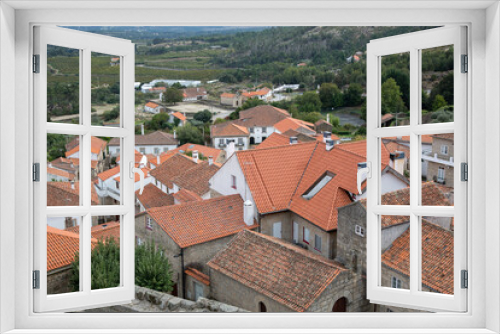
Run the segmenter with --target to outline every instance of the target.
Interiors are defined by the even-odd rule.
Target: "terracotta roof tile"
[[[220,156],[223,151],[215,148],[197,144],[187,143],[185,144],[180,146],[173,150],[169,151],[170,152],[183,153],[195,151],[195,150],[202,154],[203,156],[207,158],[211,156],[214,158],[214,162]]]
[[[98,174],[98,178],[103,181],[105,181],[110,178],[113,177],[119,176],[120,174],[120,166],[118,166],[111,169],[106,170],[101,173]]]
[[[80,194],[79,187],[79,181],[73,183],[69,182],[47,182],[47,206],[80,206],[79,195]],[[93,185],[91,187],[91,197],[92,205],[97,205],[99,201],[97,193]]]
[[[189,268],[189,267],[185,270],[185,274],[190,276],[207,286],[209,286],[210,285],[210,281],[209,276],[205,274],[194,268]]]
[[[73,261],[76,253],[79,252],[79,236],[78,234],[62,230],[49,226],[47,226],[47,271],[49,271],[70,265]],[[93,248],[98,241],[92,237],[91,242]]]
[[[291,117],[290,115],[286,110],[278,108],[268,105],[261,105],[255,107],[240,111],[240,119],[238,124],[247,127],[251,127],[258,126],[262,127],[267,126],[273,126],[277,123],[285,118]]]
[[[114,240],[119,241],[120,239],[120,222],[116,221],[110,221],[112,222],[107,222],[103,224],[96,225],[91,227],[91,236],[97,240],[101,239],[105,240],[109,238],[114,238]],[[65,231],[74,233],[79,234],[80,226],[78,225],[66,229]]]
[[[247,231],[242,231],[222,250],[208,263],[209,267],[229,277],[259,293],[264,295],[296,311],[305,312],[311,305],[344,269],[341,265],[281,240],[255,232]]]
[[[436,134],[431,136],[431,137],[436,138],[451,140],[453,141],[454,139],[454,134],[452,133],[448,133],[450,134]]]
[[[63,177],[71,181],[74,179],[74,174],[72,174],[66,171],[60,169],[49,167],[47,167],[47,174],[54,175],[58,176]]]
[[[239,195],[230,195],[207,200],[186,203],[177,205],[148,209],[146,212],[173,240],[178,245],[183,248],[217,239],[235,234],[244,229],[252,228],[256,228],[258,225],[247,226],[243,219],[243,201]]]
[[[187,170],[197,165],[192,159],[178,153],[167,160],[155,169],[151,170],[150,175],[163,184],[167,185],[171,189],[173,188],[173,184],[172,180],[183,173]]]
[[[178,112],[173,112],[171,115],[181,120],[181,121],[185,121],[187,119],[186,116],[185,117],[182,113]]]
[[[400,144],[396,141],[391,141],[384,141],[384,144],[386,148],[389,153],[402,152],[404,153],[406,158],[409,159],[410,159],[410,147]]]
[[[205,161],[187,170],[176,177],[172,179],[172,183],[174,183],[180,188],[184,188],[188,190],[192,191],[198,195],[202,196],[210,191],[209,179],[220,169],[218,165],[212,164],[211,165]]]
[[[236,94],[228,93],[222,93],[220,96],[222,97],[231,98],[235,97]]]
[[[91,152],[95,154],[98,154],[106,149],[107,143],[106,141],[97,137],[92,136],[91,139]],[[74,154],[79,151],[79,137],[77,137],[72,141],[77,145],[72,148],[65,153],[65,156],[68,157]]]
[[[446,230],[423,219],[422,220],[422,284],[440,293],[449,294],[453,294],[454,272],[454,241],[453,232]],[[382,263],[387,266],[409,277],[410,273],[409,246],[410,248],[410,231],[409,227],[405,232],[392,243],[391,247],[386,250],[382,255]]]
[[[144,187],[143,193],[141,196],[138,189],[135,193],[136,197],[145,209],[146,209],[171,205],[174,205],[174,198],[172,194],[167,194],[154,185],[150,183]]]
[[[394,141],[409,143],[410,141],[410,136],[400,136],[396,137],[384,137],[384,140],[396,140]],[[421,138],[423,144],[432,144],[433,140],[433,136],[429,135],[422,135]]]
[[[315,131],[311,129],[314,128],[314,124],[297,119],[296,119],[289,117],[290,118],[285,118],[274,125],[274,128],[280,132],[280,133],[284,133],[288,130],[295,130],[297,131],[302,128],[306,133],[311,133],[313,136],[315,133]]]
[[[173,194],[174,199],[178,201],[180,204],[188,202],[203,200],[200,196],[193,192],[186,189],[180,189],[179,191]]]
[[[249,131],[245,127],[238,125],[233,122],[226,122],[221,124],[213,125],[211,127],[211,136],[214,137],[248,137],[249,135]]]
[[[151,108],[155,108],[159,107],[159,104],[158,104],[154,102],[151,101],[145,104],[147,105],[144,106]]]
[[[242,94],[243,96],[251,98],[254,97],[267,95],[271,90],[269,88],[265,87],[261,89],[256,91],[250,92],[243,92]]]
[[[191,87],[183,89],[183,96],[186,98],[195,98],[198,96],[207,95],[207,92],[205,88],[201,87]]]
[[[174,138],[173,134],[168,133],[160,131],[156,131],[151,133],[143,135],[135,135],[135,146],[142,145],[178,145],[179,143],[178,139]],[[120,145],[120,138],[113,138],[109,143],[110,146],[116,146]]]
[[[177,153],[172,151],[166,151],[168,152],[163,152],[159,155],[160,159],[160,163],[158,165],[158,157],[152,154],[147,155],[148,161],[151,164],[157,167],[172,157]]]

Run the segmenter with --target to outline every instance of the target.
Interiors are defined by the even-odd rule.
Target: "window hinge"
[[[40,289],[40,271],[38,270],[34,270],[32,276],[33,283],[32,284],[32,288],[35,289]]]
[[[33,181],[35,182],[39,182],[40,180],[40,164],[38,163],[33,163],[32,178]]]
[[[468,55],[463,54],[462,56],[461,54],[461,73],[468,73]]]
[[[461,270],[461,288],[463,289],[467,289],[468,287],[468,271],[466,270]]]
[[[461,181],[468,181],[468,164],[466,163],[461,163]]]
[[[34,54],[33,57],[33,73],[40,73],[40,55],[36,54]]]

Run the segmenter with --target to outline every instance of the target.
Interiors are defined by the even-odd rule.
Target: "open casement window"
[[[462,287],[462,271],[467,270],[467,182],[462,181],[461,172],[462,163],[467,163],[467,131],[466,120],[467,100],[466,27],[444,27],[371,41],[367,47],[367,145],[368,159],[371,170],[368,176],[367,193],[367,296],[371,303],[432,311],[466,311],[467,290]],[[404,175],[411,180],[405,196],[396,199],[384,196],[385,185],[382,171],[388,165],[398,171],[397,158],[409,159],[408,167],[404,167]],[[451,96],[434,96],[430,107],[424,103],[429,91],[445,80],[432,76],[432,71],[446,58],[448,62],[446,84],[453,86]],[[402,145],[407,145],[406,153],[396,152],[386,159],[381,146],[389,141],[395,141]],[[410,74],[405,84],[404,79],[392,74],[405,72]],[[391,282],[392,277],[401,282],[393,289]],[[446,155],[441,152],[441,145],[448,145]],[[397,95],[407,99],[407,108]],[[390,229],[399,233],[396,239]],[[399,93],[394,87],[399,82]]]
[[[33,76],[34,88],[34,170],[38,165],[39,173],[34,179],[34,211],[34,312],[65,311],[129,302],[134,298],[134,92],[134,45],[130,41],[55,27],[38,26],[34,28],[34,53]],[[100,243],[91,228],[104,223],[101,227],[110,226],[111,222],[119,231],[115,239],[119,251],[112,255],[120,261],[112,279],[106,278],[109,282],[93,286],[91,252]],[[118,126],[107,127],[97,123],[91,112],[95,98],[91,88],[97,86],[112,87]],[[110,183],[105,184],[96,176],[109,168],[107,141],[111,138],[118,138],[121,144],[121,160],[118,168],[108,174]],[[96,66],[109,66],[110,77],[114,74],[114,82],[93,82],[92,69]],[[55,59],[66,64],[76,74],[72,76],[59,74],[50,64]],[[71,275],[72,286],[61,289],[50,287],[62,275]],[[110,200],[104,203],[101,199],[102,192],[108,192]],[[70,59],[80,59],[74,63],[65,60]],[[64,117],[72,118],[69,124]],[[109,237],[102,242],[111,242]],[[79,270],[67,270],[75,267]]]

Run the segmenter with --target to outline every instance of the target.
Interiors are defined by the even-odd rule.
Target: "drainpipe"
[[[186,299],[186,292],[185,279],[185,275],[184,270],[185,272],[184,263],[184,249],[182,248],[181,247],[180,252],[178,255],[174,255],[174,258],[180,257],[181,259],[181,277],[180,275],[182,287],[182,298],[185,299]]]

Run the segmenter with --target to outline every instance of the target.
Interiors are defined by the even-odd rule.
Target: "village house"
[[[213,157],[213,161],[216,163],[223,163],[226,159],[225,151],[211,147],[206,146],[202,145],[189,143],[186,143],[182,145],[171,151],[172,152],[188,155],[197,150],[199,155],[200,160],[208,160],[209,157]]]
[[[314,129],[314,124],[290,117],[289,118],[285,118],[279,122],[274,125],[274,127],[277,133],[284,133],[289,130],[291,130],[311,136],[315,136],[316,132]]]
[[[273,95],[273,91],[266,87],[260,89],[255,91],[249,92],[245,90],[240,91],[235,94],[225,92],[220,95],[220,101],[221,105],[228,105],[234,107],[240,107],[243,103],[249,99],[256,98],[267,102],[270,101]]]
[[[264,141],[255,148],[259,149],[298,143],[314,142],[317,141],[326,143],[327,140],[333,140],[333,144],[337,145],[341,143],[341,141],[339,137],[329,132],[325,132],[321,134],[316,134],[312,136],[293,130],[288,130],[281,134],[276,132],[274,133]]]
[[[138,189],[135,193],[136,199],[135,203],[136,207],[135,214],[139,213],[151,208],[172,205],[174,205],[174,198],[172,194],[167,194],[153,184],[150,183],[144,187],[142,195]]]
[[[236,152],[210,180],[213,197],[220,195],[240,194],[245,201],[249,200],[255,209],[254,216],[261,227],[261,232],[301,246],[327,258],[334,259],[336,254],[337,231],[337,209],[357,199],[357,177],[358,165],[366,160],[366,142],[362,141],[356,144],[348,144],[334,145],[332,140],[327,140],[327,144],[317,141],[300,144],[293,144],[262,149]],[[408,187],[408,181],[396,172],[388,172],[386,177],[388,182],[386,192]],[[387,151],[383,151],[383,170],[393,170],[388,166],[389,156]]]
[[[201,162],[172,179],[173,187],[173,194],[179,192],[179,190],[184,189],[191,191],[203,199],[207,199],[211,198],[209,179],[221,168],[213,162],[213,158],[211,156],[208,161]],[[197,151],[193,151],[193,157],[196,163],[198,153]]]
[[[178,146],[179,142],[176,138],[175,134],[172,134],[160,131],[156,131],[148,134],[135,135],[135,150],[139,152],[144,155],[152,154],[155,155],[159,155],[163,152],[167,152],[174,149]],[[120,155],[120,140],[117,138],[112,138],[108,144],[110,156],[116,157]]]
[[[92,176],[93,178],[104,170],[106,155],[107,142],[100,138],[92,136],[91,139],[91,160]],[[69,159],[80,159],[79,150],[79,136],[76,136],[71,142],[66,145],[65,157]]]
[[[187,123],[187,119],[185,115],[179,112],[170,112],[169,115],[169,120],[168,122],[177,126],[183,126]]]
[[[146,242],[153,242],[164,251],[164,255],[168,258],[172,271],[172,278],[175,283],[173,294],[182,298],[193,299],[200,297],[207,297],[209,293],[209,271],[206,263],[229,242],[235,234],[245,229],[253,229],[258,228],[252,216],[246,215],[244,220],[244,207],[242,198],[238,195],[232,195],[201,201],[193,201],[181,204],[152,208],[136,215],[135,226],[137,245]]]
[[[442,184],[448,187],[454,188],[454,134],[440,134],[436,135],[433,135],[432,150],[429,154],[422,155],[422,160],[427,163],[426,174],[421,174],[426,176],[428,181],[434,181]]]
[[[47,226],[47,294],[57,294],[70,292],[74,291],[70,285],[70,278],[72,274],[72,270],[71,265],[74,260],[75,256],[80,250],[80,241],[79,234],[49,226]],[[91,237],[91,247],[93,248],[97,243],[97,239]]]
[[[223,249],[208,263],[210,270],[210,290],[213,299],[255,312],[355,312],[366,311],[369,306],[363,282],[358,275],[354,275],[340,264],[326,259],[280,239],[247,230],[243,230]]]
[[[80,182],[65,182],[57,181],[55,182],[47,182],[47,206],[79,206],[83,204],[80,201]],[[70,216],[68,217],[47,217],[47,225],[59,229],[65,229],[69,227],[80,225],[81,216]],[[91,189],[91,205],[95,205],[99,204],[99,197],[93,186]],[[97,217],[93,215],[92,220],[93,225],[97,224]]]
[[[76,179],[75,178],[74,174],[72,174],[64,170],[53,168],[51,164],[49,162],[47,169],[47,180],[52,182],[57,181],[67,182],[68,181],[73,181]]]
[[[79,159],[75,158],[72,158],[68,159],[63,157],[59,157],[49,162],[48,166],[68,173],[71,174],[70,178],[75,181],[78,181],[79,177]]]
[[[240,106],[239,102],[240,102],[238,97],[237,99],[237,94],[229,93],[225,92],[220,95],[220,104],[222,105],[226,105],[234,107],[236,107],[236,108]]]
[[[144,112],[147,113],[157,114],[165,111],[165,107],[155,102],[151,101],[150,101],[146,103],[144,107]]]
[[[174,186],[173,181],[175,178],[191,168],[197,165],[194,159],[178,153],[176,153],[154,169],[149,172],[152,177],[152,181],[150,181],[165,193],[170,194],[174,193]]]
[[[201,87],[189,87],[191,88],[186,88],[182,90],[183,96],[183,102],[191,102],[201,100],[207,100],[208,98],[208,94],[205,88]]]
[[[245,150],[249,148],[250,140],[249,133],[248,129],[244,127],[230,122],[226,122],[227,124],[224,123],[216,125],[213,125],[210,127],[211,131],[211,139],[214,147],[224,151],[227,158],[232,152],[228,151],[228,144],[233,143],[236,150]]]

